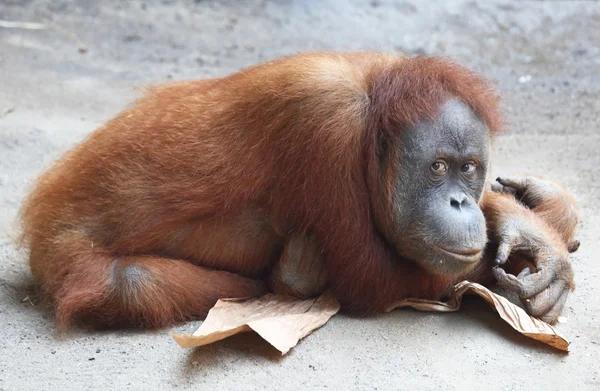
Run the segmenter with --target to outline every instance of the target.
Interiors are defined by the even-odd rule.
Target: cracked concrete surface
[[[600,265],[598,261],[600,228],[599,183],[596,177],[600,163],[600,3],[596,1],[461,1],[435,2],[370,0],[183,1],[165,0],[128,1],[0,0],[0,20],[54,23],[77,35],[89,47],[88,53],[79,53],[75,40],[57,30],[0,29],[0,390],[156,389],[185,388],[212,389],[474,389],[600,389]],[[582,210],[581,248],[573,257],[577,287],[564,312],[569,321],[557,327],[572,340],[572,352],[566,356],[518,335],[500,321],[480,300],[467,300],[461,313],[431,314],[402,310],[367,320],[337,316],[282,358],[257,337],[245,335],[195,351],[182,351],[164,330],[153,332],[126,332],[57,334],[48,312],[36,300],[25,260],[12,243],[14,218],[26,189],[46,165],[128,104],[139,92],[136,87],[155,82],[223,75],[265,60],[300,51],[321,49],[350,50],[369,49],[447,55],[497,81],[508,121],[507,131],[496,140],[494,174],[539,174],[561,182],[572,191]],[[181,326],[179,330],[193,330],[197,323]]]

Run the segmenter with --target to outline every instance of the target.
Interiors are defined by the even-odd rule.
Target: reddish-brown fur
[[[267,289],[262,282],[279,255],[286,235],[292,231],[314,233],[322,246],[329,283],[346,309],[363,313],[378,311],[403,296],[438,298],[461,276],[432,276],[410,263],[397,263],[375,225],[373,211],[383,220],[390,201],[390,174],[401,167],[390,167],[383,174],[377,167],[375,153],[376,138],[383,135],[395,141],[399,131],[423,117],[434,117],[440,104],[451,95],[465,100],[484,120],[493,134],[502,125],[495,96],[485,79],[444,59],[396,57],[370,53],[350,54],[319,53],[295,56],[254,67],[224,78],[171,84],[151,89],[146,96],[90,136],[44,174],[22,208],[23,238],[30,251],[31,269],[55,303],[58,319],[64,326],[78,319],[105,326],[120,325],[155,327],[204,316],[219,297],[260,295]],[[369,195],[384,194],[384,204],[374,209]],[[475,274],[490,267],[482,262]]]
[[[576,229],[580,221],[579,211],[573,198],[563,187],[556,183],[552,183],[553,188],[549,191],[551,195],[545,194],[535,197],[535,193],[532,198],[537,198],[535,205],[531,210],[549,225],[559,236],[563,243],[566,243],[569,251],[574,251],[579,247],[579,242],[575,240]]]

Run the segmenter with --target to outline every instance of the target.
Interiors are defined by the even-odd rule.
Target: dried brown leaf
[[[240,333],[254,331],[284,355],[303,338],[326,323],[340,308],[339,302],[328,293],[318,298],[304,300],[268,294],[259,298],[249,299],[222,299],[218,301],[198,330],[191,335],[179,334],[171,335],[182,348],[191,348],[206,345]],[[464,294],[472,293],[484,298],[509,325],[525,336],[540,341],[560,350],[568,351],[570,342],[549,324],[528,315],[524,310],[479,284],[463,281],[456,285],[447,302],[411,298],[403,299],[388,308],[387,311],[402,307],[411,307],[421,311],[448,312],[459,311]]]
[[[332,296],[327,293],[318,298],[304,300],[268,294],[259,298],[251,299],[220,299],[210,311],[207,317],[198,330],[191,335],[173,334],[171,335],[182,348],[191,348],[209,344],[239,333],[254,331],[284,355],[303,338],[326,323],[340,308],[339,302]]]
[[[550,325],[529,315],[521,308],[508,301],[507,299],[492,292],[480,284],[464,281],[456,284],[447,302],[443,302],[419,299],[403,299],[388,308],[388,312],[396,308],[408,306],[421,311],[446,312],[452,312],[457,311],[460,307],[463,295],[466,293],[474,293],[485,299],[498,313],[503,320],[520,333],[530,338],[540,341],[560,350],[565,351],[569,350],[569,341]]]

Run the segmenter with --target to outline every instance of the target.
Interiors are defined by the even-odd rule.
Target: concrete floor
[[[0,390],[162,389],[177,388],[219,389],[475,389],[600,389],[600,265],[598,261],[600,228],[599,184],[600,150],[600,4],[596,1],[434,2],[373,0],[184,1],[158,0],[133,1],[0,0],[0,19],[55,23],[74,33],[90,48],[86,54],[78,53],[77,42],[57,30],[0,29],[0,187]],[[27,186],[52,160],[122,108],[138,94],[134,87],[152,82],[222,75],[261,61],[298,51],[315,49],[399,51],[448,55],[498,81],[509,123],[506,133],[496,140],[494,174],[537,173],[564,183],[578,199],[584,219],[580,237],[583,246],[573,257],[578,289],[570,299],[564,314],[569,320],[558,328],[572,340],[572,352],[566,356],[516,334],[478,300],[469,300],[459,314],[429,314],[404,309],[372,319],[354,319],[339,315],[282,358],[257,337],[245,335],[195,351],[181,350],[163,331],[58,335],[47,311],[37,301],[24,258],[12,244],[14,218]],[[198,324],[187,324],[179,330],[193,330]]]

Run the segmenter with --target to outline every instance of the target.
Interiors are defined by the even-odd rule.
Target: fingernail
[[[568,246],[568,251],[571,253],[573,253],[577,251],[579,249],[580,245],[580,241],[577,240],[573,242]]]
[[[525,267],[517,276],[517,277],[519,280],[523,280],[526,277],[530,275],[531,275],[531,270],[529,267]]]
[[[498,257],[495,259],[495,261],[496,265],[500,265],[502,262],[502,258]]]

